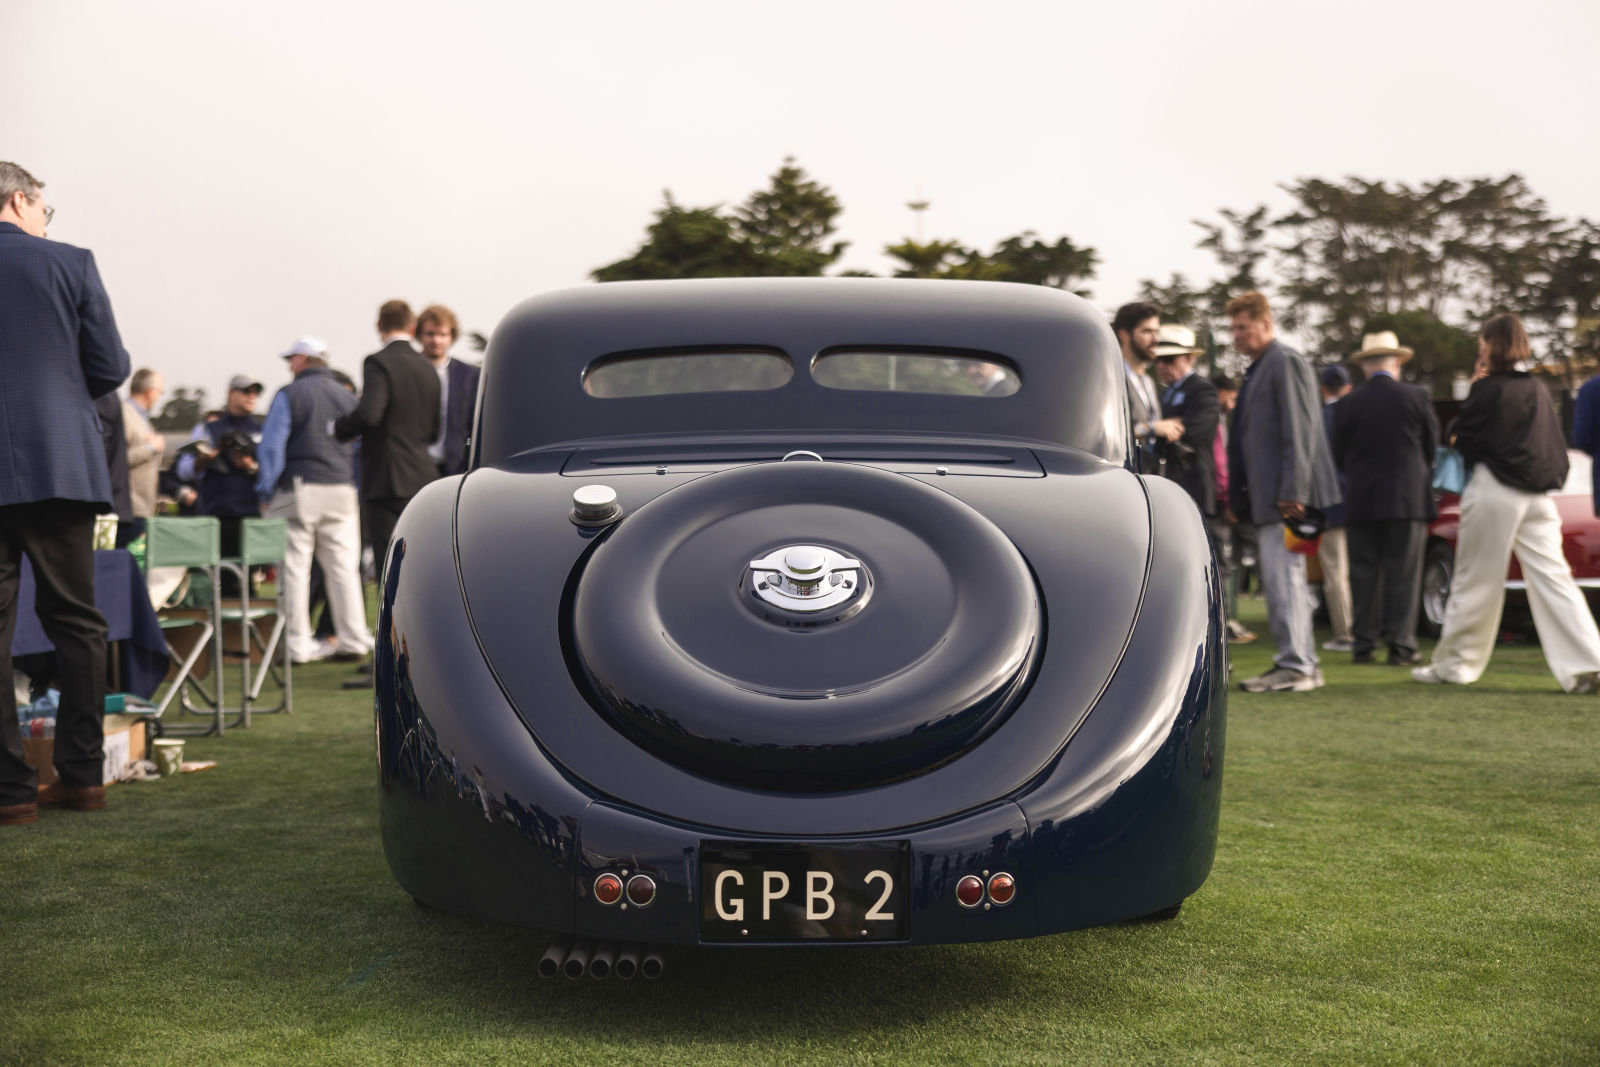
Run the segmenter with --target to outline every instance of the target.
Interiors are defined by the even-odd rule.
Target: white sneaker
[[[301,656],[291,656],[292,661],[296,666],[327,659],[337,651],[337,646],[332,642],[326,639],[316,640],[309,651]]]
[[[1330,639],[1322,644],[1322,649],[1327,651],[1344,653],[1343,652],[1352,652],[1354,647],[1352,639]]]
[[[1426,684],[1442,684],[1446,680],[1439,676],[1432,664],[1412,669],[1411,674],[1413,681]]]
[[[1248,692],[1303,692],[1322,687],[1325,683],[1319,669],[1310,674],[1279,667],[1260,675],[1243,680],[1240,684],[1241,689]]]

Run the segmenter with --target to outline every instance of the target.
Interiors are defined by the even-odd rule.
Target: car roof
[[[498,326],[485,356],[474,464],[492,464],[529,449],[599,437],[678,432],[802,430],[958,433],[1029,439],[1074,447],[1121,465],[1127,450],[1126,392],[1119,349],[1106,321],[1086,300],[1052,288],[995,282],[841,278],[772,278],[605,283],[551,292],[523,302]],[[622,353],[731,349],[777,350],[787,354],[795,372],[788,384],[773,390],[620,397],[591,397],[582,386],[585,372],[595,361]],[[951,353],[995,360],[1016,370],[1022,386],[1011,396],[984,397],[824,388],[808,372],[819,353],[838,348]]]

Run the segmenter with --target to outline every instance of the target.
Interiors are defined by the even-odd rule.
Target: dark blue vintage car
[[[1176,484],[1132,472],[1123,366],[1108,325],[1084,300],[1047,288],[996,283],[857,279],[745,279],[605,284],[529,299],[498,328],[486,356],[468,473],[432,483],[403,513],[383,573],[376,694],[383,844],[397,881],[424,905],[564,934],[545,961],[548,972],[633,974],[659,945],[921,944],[1018,938],[1174,912],[1208,875],[1218,831],[1227,664],[1217,575],[1199,514]]]

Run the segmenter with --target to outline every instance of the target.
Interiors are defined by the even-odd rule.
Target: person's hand
[[[164,450],[166,442],[164,437],[160,432],[152,430],[147,437],[147,442],[151,448]]]
[[[259,469],[259,464],[255,458],[247,456],[239,456],[234,465],[247,475],[253,475],[257,473]]]
[[[1304,504],[1297,501],[1278,501],[1277,506],[1281,516],[1286,519],[1299,519],[1304,517],[1306,513]]]
[[[197,492],[193,487],[183,486],[178,489],[176,496],[177,503],[184,508],[193,505],[197,498]]]
[[[266,514],[269,508],[270,504],[269,500],[265,499],[259,499],[259,506],[260,512],[264,515]]]
[[[1165,418],[1151,424],[1151,431],[1155,435],[1169,441],[1177,441],[1182,435],[1184,431],[1184,425],[1181,419],[1173,418]]]

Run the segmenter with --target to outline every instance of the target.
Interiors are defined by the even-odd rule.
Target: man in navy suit
[[[1193,331],[1175,324],[1162,324],[1153,354],[1158,376],[1162,384],[1160,419],[1150,426],[1156,441],[1155,455],[1164,463],[1164,475],[1183,486],[1209,524],[1218,511],[1214,446],[1220,420],[1220,406],[1216,389],[1209,381],[1193,372],[1194,357],[1205,350],[1195,347]]]
[[[95,515],[111,509],[112,492],[95,400],[117,389],[131,369],[91,252],[44,239],[54,211],[42,199],[42,184],[15,163],[0,162],[0,396],[5,396],[5,416],[0,425],[0,573],[0,826],[37,820],[37,775],[24,760],[12,681],[11,645],[15,628],[22,556],[30,559],[36,582],[38,615],[57,652],[61,693],[53,752],[64,807],[84,811],[105,808],[102,767],[107,622],[95,605],[93,546]]]
[[[459,323],[455,314],[444,305],[432,305],[422,311],[417,318],[417,337],[424,355],[435,370],[441,387],[441,431],[429,450],[441,476],[461,474],[465,469],[467,446],[471,430],[481,368],[450,356],[450,349],[459,337]]]
[[[1354,603],[1354,663],[1371,663],[1379,640],[1387,641],[1389,665],[1410,666],[1419,663],[1415,634],[1427,524],[1438,514],[1431,486],[1431,468],[1439,437],[1438,422],[1426,389],[1398,381],[1400,366],[1413,355],[1392,330],[1364,335],[1362,350],[1353,357],[1366,374],[1366,384],[1339,402],[1335,409],[1332,441],[1335,461],[1346,476],[1349,489],[1345,499],[1351,587]]]

